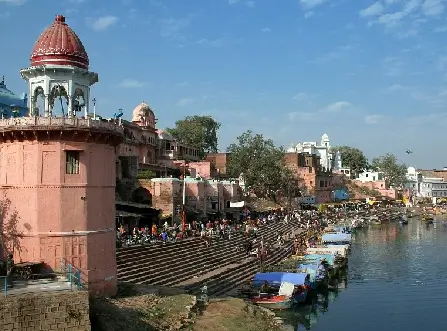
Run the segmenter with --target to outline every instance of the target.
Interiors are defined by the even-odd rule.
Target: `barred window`
[[[79,160],[80,152],[76,151],[66,151],[66,174],[79,174]]]

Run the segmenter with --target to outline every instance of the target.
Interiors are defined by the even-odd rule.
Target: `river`
[[[370,226],[357,232],[354,237],[347,276],[341,287],[347,287],[336,292],[329,292],[325,295],[319,295],[315,304],[299,307],[293,312],[281,312],[291,330],[332,331],[426,331],[447,331],[447,237],[447,230],[440,223],[428,226],[415,219],[411,219],[408,225],[391,224]]]

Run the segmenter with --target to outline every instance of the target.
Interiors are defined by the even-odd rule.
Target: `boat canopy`
[[[319,261],[319,262],[324,259],[331,265],[335,264],[334,263],[335,257],[333,254],[308,254],[304,256],[305,261],[306,260],[314,261]]]
[[[304,285],[305,279],[307,275],[303,273],[298,273],[276,272],[269,272],[267,273],[257,273],[254,277],[253,282],[256,283],[268,282],[269,283],[280,283],[287,282],[291,283],[295,286]]]
[[[322,241],[326,243],[329,242],[334,243],[351,242],[351,234],[345,233],[331,233],[327,234],[323,234],[322,237]]]
[[[317,273],[318,269],[318,265],[316,264],[300,264],[297,269],[299,273],[300,272],[305,274],[309,274],[312,275]]]

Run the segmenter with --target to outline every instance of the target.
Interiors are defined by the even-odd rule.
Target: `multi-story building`
[[[117,173],[119,179],[124,178],[128,179],[135,178],[141,170],[150,170],[160,177],[166,177],[178,174],[179,167],[184,160],[191,161],[195,161],[199,160],[199,150],[177,141],[169,134],[162,130],[156,129],[157,120],[153,111],[147,103],[143,102],[133,109],[132,122],[123,121],[125,138],[122,144],[118,148]]]
[[[314,154],[289,152],[285,154],[285,160],[286,164],[293,172],[296,176],[299,182],[301,193],[304,196],[314,196],[316,203],[332,202],[332,173],[321,166],[320,157]]]
[[[183,201],[183,191],[185,194],[185,204],[188,212],[195,214],[197,218],[208,217],[213,215],[226,216],[235,216],[228,214],[232,214],[234,210],[230,207],[230,203],[235,202],[239,202],[241,198],[240,193],[239,185],[237,181],[229,181],[209,180],[199,177],[191,177],[187,176],[182,180],[175,178],[155,178],[147,182],[144,186],[151,193],[153,206],[161,210],[165,214],[175,215],[179,214]],[[184,192],[183,185],[186,185]]]
[[[409,167],[407,170],[407,182],[404,187],[408,190],[409,195],[418,198],[431,198],[435,197],[438,198],[447,197],[447,169],[439,170],[417,170],[413,167]]]
[[[315,155],[319,157],[320,166],[327,171],[332,170],[335,156],[331,151],[330,141],[328,136],[325,132],[321,138],[320,145],[316,142],[306,142],[295,144],[288,149],[287,148],[287,153],[306,153],[310,155]]]

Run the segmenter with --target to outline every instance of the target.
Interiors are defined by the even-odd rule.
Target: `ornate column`
[[[44,117],[51,117],[52,115],[52,109],[54,106],[54,101],[52,106],[51,107],[51,102],[50,97],[51,99],[51,94],[46,94],[44,97],[44,106],[45,110],[44,113]]]

